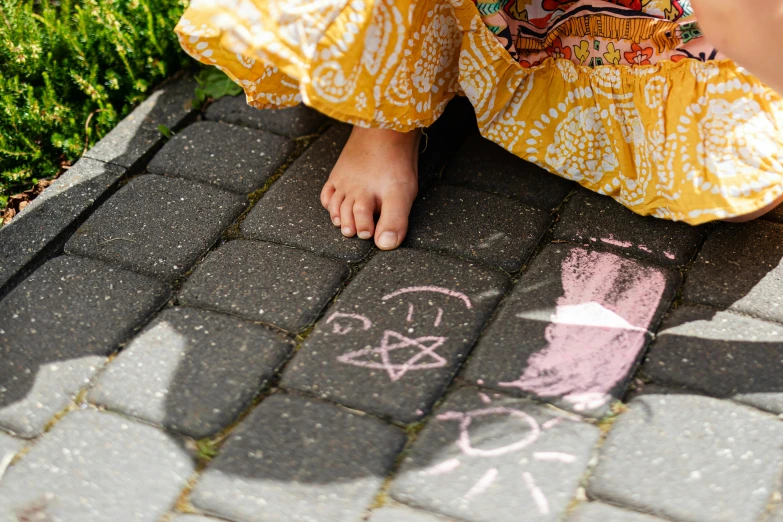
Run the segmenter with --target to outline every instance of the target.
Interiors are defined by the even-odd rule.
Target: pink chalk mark
[[[484,393],[479,393],[479,396],[481,400],[484,404],[489,404],[492,402],[490,397]]]
[[[531,474],[528,472],[523,472],[523,479],[527,488],[530,492],[533,499],[536,504],[540,514],[549,514],[549,506],[548,501],[542,490],[536,485]]]
[[[483,379],[479,379],[475,382],[480,386],[484,385],[484,381]]]
[[[608,244],[624,248],[628,248],[633,246],[633,243],[631,242],[615,240],[612,235],[608,238],[601,238],[601,241]]]
[[[541,427],[545,430],[549,429],[561,423],[564,420],[561,418],[553,418],[543,423]]]
[[[494,468],[487,471],[471,488],[464,497],[469,500],[485,492],[495,481],[498,475],[498,470]]]
[[[673,260],[675,259],[675,255],[668,251],[665,251],[664,254],[664,256],[671,260]]]
[[[412,318],[414,310],[414,305],[411,303],[409,303],[409,305],[407,317],[407,322],[412,322]]]
[[[361,321],[363,330],[368,330],[372,325],[370,319],[365,316],[359,314],[355,314],[335,312],[327,319],[326,324],[328,324],[338,319],[343,318]],[[354,329],[350,326],[342,327],[337,321],[333,325],[333,333],[340,335],[345,335]]]
[[[455,411],[445,412],[435,417],[439,420],[454,420],[459,422],[460,435],[456,443],[460,450],[466,455],[482,457],[491,457],[503,455],[523,449],[537,440],[541,430],[536,420],[525,412],[507,407],[492,407],[470,411],[466,413]],[[508,416],[520,418],[529,426],[529,433],[516,442],[503,447],[488,449],[481,449],[472,446],[469,431],[470,424],[474,418],[490,415]]]
[[[436,327],[438,327],[440,324],[442,319],[443,313],[443,309],[439,307],[438,308],[438,314],[435,320],[434,325]]]
[[[426,336],[412,339],[391,330],[385,330],[380,347],[368,347],[341,355],[336,359],[340,362],[366,368],[379,369],[385,370],[394,383],[405,375],[408,371],[429,369],[442,367],[446,365],[448,361],[434,351],[446,341],[445,337]],[[417,350],[412,357],[402,363],[391,363],[390,352],[404,349]],[[380,355],[381,362],[372,359],[375,355]],[[418,362],[427,358],[430,362]]]
[[[647,247],[644,245],[638,245],[638,248],[643,251],[648,253],[652,253],[652,250]]]
[[[415,287],[408,287],[397,290],[383,297],[382,300],[386,301],[387,300],[402,294],[416,292],[431,292],[440,293],[448,296],[457,298],[462,300],[468,309],[472,309],[472,304],[468,296],[462,293],[444,288],[435,286],[417,286]]]
[[[445,474],[450,472],[460,467],[461,463],[458,458],[452,458],[439,463],[426,469],[421,473],[429,476],[433,476]]]
[[[562,280],[564,295],[558,299],[552,323],[544,330],[548,345],[530,357],[523,375],[517,381],[498,383],[502,386],[513,387],[544,397],[562,397],[572,402],[577,410],[602,406],[609,400],[611,389],[625,377],[635,362],[644,344],[646,332],[661,299],[666,283],[661,272],[653,268],[646,268],[615,255],[601,252],[590,252],[580,248],[572,251],[562,264]]]
[[[532,455],[535,460],[556,461],[566,463],[573,463],[577,458],[573,455],[564,453],[556,452],[536,452]]]

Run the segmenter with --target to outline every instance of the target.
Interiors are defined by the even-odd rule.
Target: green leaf
[[[158,129],[161,134],[168,139],[172,138],[174,134],[166,125],[162,124],[158,126]]]
[[[196,77],[197,80],[206,97],[216,100],[225,96],[234,96],[242,93],[242,88],[230,79],[225,73],[214,67],[210,67],[202,70]]]

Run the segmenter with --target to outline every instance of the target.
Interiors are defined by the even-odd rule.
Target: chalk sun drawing
[[[448,361],[434,351],[443,344],[446,338],[435,336],[426,336],[413,339],[392,330],[385,330],[379,347],[369,347],[346,353],[338,357],[338,361],[344,363],[366,368],[385,370],[393,382],[398,381],[409,371],[437,368],[445,366]],[[394,363],[391,359],[391,352],[403,350],[414,354],[403,363]],[[380,362],[375,359],[376,355],[380,356]]]
[[[611,399],[611,390],[627,376],[645,343],[647,330],[661,301],[665,285],[665,278],[659,270],[642,266],[613,254],[574,249],[562,263],[561,276],[564,293],[557,301],[555,311],[545,331],[547,346],[531,356],[522,375],[515,381],[497,383],[501,386],[512,387],[544,397],[561,397],[572,404],[577,411],[601,407]]]
[[[362,322],[362,330],[368,330],[372,325],[372,321],[365,316],[358,314],[352,314],[336,312],[327,319],[326,324],[334,323],[332,332],[339,335],[345,335],[349,333],[353,330],[352,326],[342,326],[336,321],[342,318],[357,320]]]
[[[436,416],[437,420],[447,422],[457,422],[459,433],[454,443],[460,452],[461,456],[446,459],[420,471],[425,476],[436,477],[450,474],[462,466],[462,459],[477,459],[485,461],[491,465],[496,458],[503,458],[504,462],[513,461],[512,454],[521,452],[538,441],[545,431],[568,419],[563,417],[552,418],[541,425],[530,415],[520,410],[504,406],[492,406],[490,396],[480,392],[479,399],[488,406],[464,412],[460,411],[447,411]],[[519,439],[503,446],[490,448],[481,448],[488,442],[486,437],[471,435],[470,429],[475,420],[486,417],[508,417],[521,421],[525,428]],[[548,500],[541,488],[537,486],[531,471],[520,469],[519,479],[528,491],[540,514],[549,514],[550,508]],[[492,465],[466,492],[461,498],[466,503],[486,493],[500,477],[500,469]],[[533,452],[533,459],[558,464],[570,464],[576,462],[576,455],[559,452]],[[527,463],[527,459],[523,458],[518,462],[523,466]]]

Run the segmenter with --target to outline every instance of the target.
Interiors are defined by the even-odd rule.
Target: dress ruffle
[[[535,67],[525,68],[512,57],[485,26],[472,0],[430,1],[377,0],[194,0],[176,28],[183,48],[196,59],[219,67],[244,88],[249,104],[259,108],[281,108],[302,102],[332,117],[355,125],[390,128],[405,131],[432,124],[453,96],[464,93],[474,105],[482,134],[520,157],[614,199],[638,213],[696,224],[753,213],[783,196],[783,107],[779,96],[730,60],[668,59],[653,65],[605,65],[589,67],[564,58],[548,58]]]

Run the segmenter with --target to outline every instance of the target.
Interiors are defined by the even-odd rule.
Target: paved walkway
[[[187,105],[194,84],[187,77],[155,94],[0,234],[0,521],[133,522],[297,521],[444,522],[781,522],[783,459],[783,213],[749,224],[699,227],[637,217],[619,205],[523,162],[478,137],[468,105],[458,100],[430,131],[421,163],[422,189],[404,248],[383,254],[363,240],[342,238],[316,198],[349,130],[304,108],[262,113],[248,108],[241,99],[221,99],[199,115]],[[167,143],[157,129],[161,123],[177,131]]]

